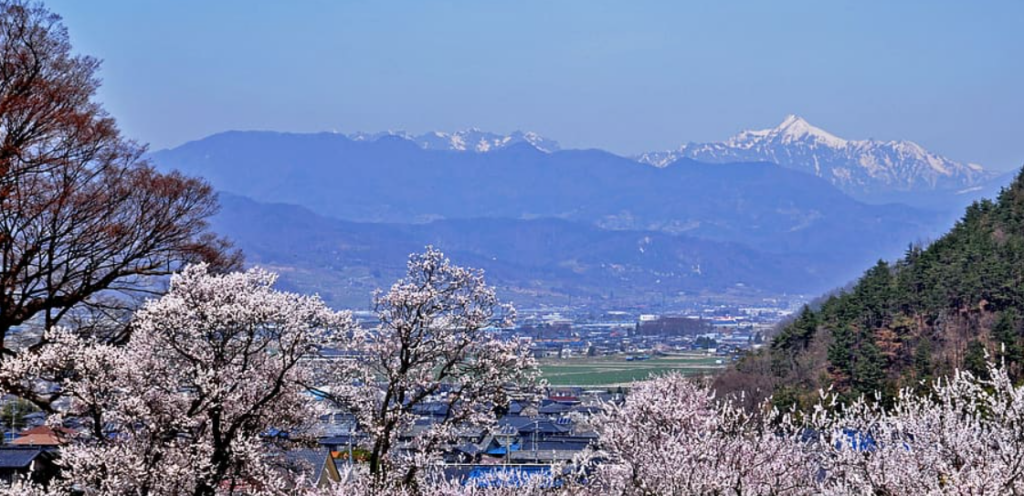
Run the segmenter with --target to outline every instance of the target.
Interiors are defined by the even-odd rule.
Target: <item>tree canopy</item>
[[[12,332],[28,326],[41,330],[75,317],[77,329],[86,330],[85,322],[124,322],[138,294],[149,294],[158,287],[153,278],[167,275],[191,262],[206,262],[216,270],[238,268],[241,259],[228,242],[209,232],[206,220],[218,210],[215,192],[203,180],[155,170],[144,158],[145,147],[122,136],[114,120],[96,100],[98,59],[73,53],[62,19],[39,4],[17,1],[0,1],[0,356],[9,357],[26,352],[36,352],[47,343],[40,337],[15,348],[8,340]],[[36,391],[14,390],[44,407],[55,398]],[[116,328],[112,338],[123,337]]]
[[[994,200],[976,201],[948,233],[927,247],[911,246],[903,258],[891,264],[880,260],[850,289],[824,299],[815,310],[808,308],[778,333],[767,351],[745,358],[722,382],[734,390],[754,381],[754,375],[768,375],[772,386],[766,392],[784,392],[778,399],[807,405],[814,401],[817,389],[833,387],[847,398],[878,392],[891,399],[899,388],[911,386],[962,369],[984,376],[987,356],[1002,362],[1013,380],[1022,381],[1024,334],[1019,316],[1024,309],[1024,171]],[[756,366],[759,361],[771,362],[770,368]]]

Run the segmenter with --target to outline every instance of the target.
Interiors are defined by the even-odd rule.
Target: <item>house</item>
[[[47,413],[40,411],[39,411],[26,414],[22,417],[22,421],[26,427],[38,427],[43,425],[46,423]]]
[[[551,439],[540,441],[525,442],[519,451],[511,453],[509,463],[528,463],[547,464],[572,461],[575,457],[587,449],[590,444],[590,440],[582,439],[562,438],[564,439]]]
[[[452,449],[450,453],[446,454],[445,461],[450,464],[453,463],[460,464],[475,463],[480,461],[481,455],[486,451],[476,443],[467,442],[459,445]],[[491,444],[489,439],[488,444]]]
[[[73,431],[61,427],[53,428],[44,425],[22,431],[18,436],[11,444],[19,446],[27,446],[56,447],[66,443],[71,436],[75,435]]]
[[[507,415],[515,415],[517,416],[522,414],[524,408],[523,404],[516,400],[511,400],[507,408]]]
[[[318,443],[324,448],[334,451],[348,450],[348,446],[358,446],[363,439],[364,436],[360,434],[342,434],[344,435],[326,436],[318,438]]]
[[[287,481],[303,481],[310,486],[321,487],[320,483],[327,465],[325,461],[331,451],[323,449],[295,449],[283,452],[278,460],[273,464],[281,473]]]
[[[449,409],[449,404],[442,402],[424,402],[412,406],[411,411],[414,415],[440,418],[444,418],[447,416]]]
[[[348,451],[331,451],[320,449],[300,449],[285,452],[285,467],[289,467],[289,472],[293,475],[302,475],[309,485],[321,489],[325,489],[350,477],[353,472],[349,470]],[[362,459],[360,454],[355,454],[354,459],[358,461]],[[353,465],[353,469],[360,465]]]
[[[556,416],[561,415],[572,410],[574,407],[568,404],[555,402],[549,402],[551,403],[544,404],[537,409],[538,414],[548,416]]]
[[[542,419],[538,419],[526,424],[519,428],[519,434],[525,438],[529,436],[544,439],[551,436],[563,435],[570,432],[572,425],[568,418],[561,418],[556,420]]]
[[[36,446],[8,446],[0,447],[0,481],[11,483],[20,478],[29,477],[33,482],[44,483],[56,476],[57,468],[54,463],[55,453],[51,450]]]

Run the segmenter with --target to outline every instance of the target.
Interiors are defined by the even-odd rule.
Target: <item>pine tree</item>
[[[1001,363],[1005,363],[1008,368],[1012,370],[1018,370],[1021,363],[1024,358],[1024,351],[1021,346],[1018,330],[1018,320],[1016,311],[1011,308],[1000,313],[998,318],[992,329],[992,336],[997,347],[996,354],[996,360]]]
[[[925,338],[917,347],[915,351],[913,364],[914,370],[914,376],[917,382],[927,385],[933,381],[933,366],[931,356],[931,343]]]
[[[852,384],[853,393],[868,395],[883,391],[886,377],[885,368],[885,361],[875,343],[870,338],[866,338],[860,345],[854,367],[854,374]]]
[[[972,374],[976,377],[988,379],[988,371],[985,345],[979,339],[973,339],[968,343],[964,358],[964,369]]]
[[[858,300],[860,304],[859,320],[866,328],[871,329],[883,326],[890,317],[893,304],[893,281],[891,269],[884,260],[880,260],[864,274],[854,292],[854,299]]]
[[[806,348],[816,333],[818,325],[818,319],[814,312],[805,304],[799,316],[774,339],[772,345],[772,349],[793,351]]]
[[[828,349],[828,354],[829,368],[838,387],[843,387],[845,382],[849,380],[853,374],[853,357],[855,340],[852,330],[847,326],[843,326],[836,329],[832,334],[833,340]]]

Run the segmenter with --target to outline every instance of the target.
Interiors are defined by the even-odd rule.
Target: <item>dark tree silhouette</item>
[[[11,342],[12,331],[31,322],[48,328],[75,314],[120,309],[137,295],[159,288],[152,278],[168,274],[191,261],[207,261],[220,270],[237,267],[242,258],[226,241],[208,232],[206,219],[217,210],[216,196],[209,185],[200,179],[158,172],[143,159],[145,147],[123,137],[113,120],[93,98],[100,84],[96,74],[100,61],[73,53],[61,18],[35,3],[0,0],[0,358],[39,350],[46,344],[41,337],[15,347]],[[43,406],[53,399],[3,385]]]

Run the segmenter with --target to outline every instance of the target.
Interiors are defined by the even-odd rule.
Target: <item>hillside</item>
[[[1015,378],[1022,379],[1024,318],[1024,171],[993,200],[975,202],[949,232],[926,248],[911,247],[903,258],[892,265],[878,261],[851,289],[823,300],[814,310],[808,309],[780,331],[767,351],[747,358],[719,382],[726,391],[744,387],[757,387],[776,394],[777,403],[810,402],[817,389],[830,386],[849,396],[881,390],[890,397],[898,388],[917,385],[920,381],[947,374],[958,368],[984,374],[985,353],[1006,363]]]
[[[655,305],[683,297],[693,299],[708,294],[754,299],[770,294],[811,293],[831,286],[825,275],[838,268],[833,264],[799,256],[769,254],[740,245],[650,231],[604,230],[585,224],[555,219],[520,220],[508,219],[469,219],[443,220],[425,224],[373,224],[328,219],[299,206],[261,203],[242,197],[221,193],[222,211],[212,219],[214,230],[233,239],[245,252],[249,263],[280,271],[282,287],[319,294],[336,307],[365,308],[373,290],[387,286],[404,272],[407,255],[429,244],[439,247],[460,264],[485,269],[488,281],[498,287],[501,297],[521,305],[579,303],[625,305]]]

